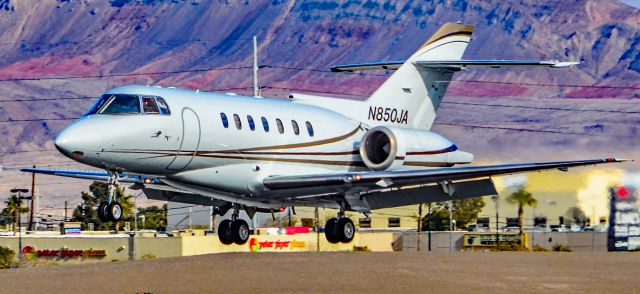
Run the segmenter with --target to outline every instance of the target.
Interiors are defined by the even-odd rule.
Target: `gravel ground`
[[[346,252],[342,253],[241,253],[221,254],[118,263],[62,266],[50,266],[5,270],[0,271],[0,293],[170,293],[255,292],[388,292],[403,293],[448,292],[452,293],[487,292],[503,292],[538,293],[550,291],[568,293],[638,292],[640,284],[640,253],[473,253],[437,254],[413,253],[368,253]]]

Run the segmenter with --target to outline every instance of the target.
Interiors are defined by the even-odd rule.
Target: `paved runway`
[[[119,263],[64,266],[51,266],[5,270],[0,270],[1,293],[181,293],[244,292],[261,293],[284,292],[405,292],[414,293],[437,292],[459,293],[482,292],[499,292],[538,293],[551,291],[567,293],[640,292],[640,253],[460,253],[446,254],[345,252],[339,253],[245,253],[220,254]]]

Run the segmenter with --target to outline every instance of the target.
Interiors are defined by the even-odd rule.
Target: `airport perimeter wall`
[[[246,245],[225,245],[220,243],[217,235],[197,236],[159,237],[147,237],[122,234],[102,235],[80,235],[52,236],[22,235],[22,250],[26,263],[41,264],[68,264],[124,261],[138,259],[149,259],[232,252],[282,252],[327,251],[350,251],[355,249],[366,249],[372,251],[393,251],[392,244],[394,237],[393,233],[357,233],[353,241],[348,244],[330,244],[325,239],[324,234],[268,235],[252,235]],[[0,246],[6,246],[16,252],[20,251],[18,236],[2,236],[0,240]]]
[[[530,248],[534,244],[545,248],[551,250],[554,245],[559,244],[565,245],[575,252],[583,252],[592,251],[607,252],[607,232],[536,232],[534,233],[528,232],[528,240]],[[420,239],[420,251],[428,251],[429,234],[426,232],[416,233],[418,232],[402,232],[394,234],[394,249],[397,251],[417,251],[418,241],[418,236]],[[450,235],[450,232],[431,232],[431,252],[449,252],[450,248],[450,237],[451,235],[453,239],[453,250],[458,251],[463,250],[463,236],[469,232],[454,232]]]

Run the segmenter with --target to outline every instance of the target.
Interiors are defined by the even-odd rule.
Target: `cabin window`
[[[159,114],[159,110],[154,98],[152,97],[143,97],[142,99],[143,105],[143,109],[145,113],[150,114]]]
[[[221,118],[224,128],[228,128],[229,124],[228,119],[225,113],[221,112],[220,114]]]
[[[309,136],[312,137],[314,136],[314,132],[313,127],[310,122],[309,123],[307,120],[306,125],[308,132]]]
[[[276,122],[279,133],[282,134],[284,133],[284,127],[282,121],[280,119],[276,119]]]
[[[160,114],[165,115],[170,115],[170,109],[164,98],[158,97],[156,99],[158,103],[157,103],[159,107],[160,113]]]
[[[261,117],[261,119],[263,126],[265,132],[269,132],[269,125],[268,121],[265,117]]]
[[[242,126],[240,118],[237,114],[235,114],[233,115],[236,128],[239,130],[243,127]]]
[[[253,131],[255,130],[255,124],[253,118],[249,115],[247,115],[247,118],[250,129]]]
[[[294,120],[290,121],[292,122],[293,132],[294,130],[295,135],[299,135],[299,127],[296,121]]]
[[[109,104],[100,112],[103,114],[128,114],[141,113],[140,100],[138,96],[134,95],[114,95]]]

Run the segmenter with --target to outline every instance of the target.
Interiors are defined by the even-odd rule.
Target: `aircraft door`
[[[182,129],[181,142],[174,158],[168,166],[167,169],[174,170],[181,170],[186,168],[192,161],[199,147],[201,135],[201,127],[199,119],[195,111],[186,107],[182,111]]]

